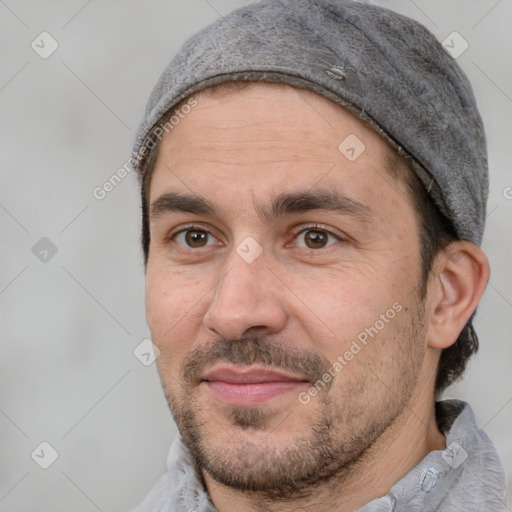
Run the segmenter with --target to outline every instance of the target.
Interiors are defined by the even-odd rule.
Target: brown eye
[[[188,230],[185,235],[185,240],[187,244],[191,247],[202,247],[206,244],[208,236],[206,232],[200,231],[196,231]]]
[[[297,235],[297,245],[304,248],[311,249],[321,249],[329,246],[339,241],[338,237],[328,231],[315,229],[308,229],[304,230]],[[331,237],[332,241],[329,240]]]
[[[178,233],[173,237],[176,242],[183,247],[192,249],[205,247],[209,245],[213,245],[215,240],[213,236],[208,232],[204,230],[198,229],[187,229]]]
[[[305,241],[307,246],[311,248],[320,248],[324,247],[327,242],[328,238],[324,232],[318,231],[313,231],[311,230],[306,232],[305,237]]]

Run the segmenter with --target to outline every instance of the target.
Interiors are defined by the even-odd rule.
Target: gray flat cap
[[[167,113],[188,96],[212,85],[235,80],[280,82],[310,90],[326,97],[349,109],[385,137],[400,153],[408,158],[438,207],[452,223],[459,237],[480,245],[483,234],[488,187],[487,154],[483,125],[470,84],[461,69],[429,31],[417,22],[382,7],[346,0],[265,0],[239,9],[212,24],[189,39],[163,72],[150,97],[143,120],[137,134],[132,157],[140,174],[145,172],[155,152],[155,131]]]

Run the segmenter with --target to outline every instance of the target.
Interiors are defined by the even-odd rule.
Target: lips
[[[222,402],[238,406],[252,406],[264,403],[278,396],[295,391],[308,384],[307,380],[302,377],[288,374],[284,372],[251,367],[239,368],[223,366],[210,371],[203,377],[203,382],[214,397]]]

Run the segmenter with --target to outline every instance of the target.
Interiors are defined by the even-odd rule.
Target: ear
[[[488,259],[483,251],[473,243],[466,241],[459,240],[451,243],[439,253],[434,264],[434,268],[429,281],[429,291],[430,319],[427,336],[428,347],[439,349],[443,349],[452,345],[456,340],[477,306],[485,290],[489,277],[490,272]]]

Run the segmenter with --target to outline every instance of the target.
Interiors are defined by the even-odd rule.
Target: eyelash
[[[301,233],[315,230],[324,232],[329,235],[333,236],[338,241],[346,241],[346,238],[334,233],[325,226],[313,223],[300,226],[300,229],[296,229],[292,232],[294,241]],[[215,238],[206,228],[192,224],[181,228],[179,231],[171,232],[166,238],[166,243],[175,242],[176,237],[181,234],[188,231],[202,231]],[[184,252],[195,251],[198,249],[190,248],[187,249],[179,244],[175,244]],[[333,244],[317,249],[300,247],[310,251],[318,251],[322,249],[328,249]]]

